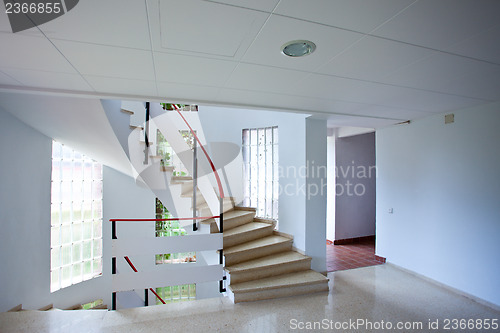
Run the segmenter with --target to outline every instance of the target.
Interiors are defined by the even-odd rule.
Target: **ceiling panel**
[[[60,39],[92,43],[100,44],[145,49],[151,49],[148,28],[148,22],[146,12],[146,7],[144,1],[130,0],[87,0],[81,1],[70,11],[58,18],[39,26],[50,39]]]
[[[331,115],[327,120],[327,127],[331,128],[338,127],[349,126],[356,127],[377,128],[392,125],[398,122],[397,120],[387,119],[373,118],[369,118],[360,116],[340,115]]]
[[[500,85],[500,66],[458,56],[443,53],[435,52],[432,56],[400,69],[383,79],[384,82],[403,86],[454,94],[477,98],[490,98],[493,97],[483,93],[493,85]]]
[[[481,32],[497,24],[500,7],[500,1],[482,0],[464,0],[460,1],[452,0],[420,0],[373,32],[374,35],[381,36],[414,44],[442,50],[463,40]]]
[[[500,31],[500,24],[499,24],[483,32],[468,38],[458,43],[446,48],[447,51],[462,55],[495,63],[500,65],[500,45],[499,41]]]
[[[392,118],[393,119],[406,120],[410,119],[421,118],[432,114],[432,113],[415,110],[404,108],[397,108],[385,106],[375,105],[366,105],[362,108],[357,110],[355,114],[360,115]]]
[[[415,0],[372,0],[368,1],[364,0],[282,0],[276,9],[275,13],[316,22],[337,27],[354,30],[360,32],[367,33],[386,21],[413,2]]]
[[[326,114],[337,112],[335,113],[355,114],[357,110],[366,105],[359,103],[353,103],[336,100],[319,98],[313,98],[304,96],[276,93],[271,92],[243,90],[237,89],[226,88],[221,90],[217,101],[226,104],[241,105],[250,107],[280,109],[287,111],[298,111],[311,113],[316,112]]]
[[[315,98],[326,98],[349,102],[354,102],[370,104],[376,104],[382,98],[391,94],[394,88],[387,85],[370,82],[317,74],[312,74],[303,80],[295,87],[293,92],[298,95],[307,96]]]
[[[237,64],[236,62],[214,59],[210,59],[199,57],[177,55],[155,52],[154,55],[155,66],[158,81],[173,82],[177,82],[191,84],[215,86],[222,86],[229,77]]]
[[[263,91],[286,93],[291,93],[290,89],[298,84],[307,74],[307,73],[287,69],[240,63],[226,84],[226,88],[245,89]]]
[[[139,95],[148,96],[157,96],[156,85],[154,81],[136,80],[97,76],[90,75],[86,75],[85,78],[92,86],[97,92],[106,93],[122,94],[126,95],[141,96]]]
[[[315,103],[315,99],[290,95],[272,93],[268,92],[253,91],[225,88],[220,91],[217,102],[229,105],[237,105],[245,107],[268,109],[279,109],[287,111],[298,111],[307,112],[314,109],[316,107],[311,103]]]
[[[436,52],[426,49],[375,37],[365,37],[350,48],[336,57],[317,71],[321,73],[367,80],[376,81],[399,68],[412,63],[427,56],[431,55]]]
[[[279,0],[212,0],[214,1],[209,0],[210,2],[221,3],[253,9],[258,10],[269,12],[271,12],[275,7]]]
[[[182,84],[170,82],[158,82],[157,83],[159,95],[160,97],[165,98],[166,101],[190,104],[202,104],[202,102],[207,102],[215,101],[220,89],[219,88],[206,86]]]
[[[450,81],[442,87],[441,91],[475,98],[491,100],[500,100],[500,66],[487,64],[483,63],[482,66],[474,66],[474,70],[467,71],[464,75]]]
[[[162,0],[159,9],[160,16],[161,46],[166,51],[173,50],[193,52],[199,54],[222,56],[230,58],[236,57],[239,50],[243,52],[260,29],[268,14],[247,9],[199,0],[185,0],[181,1],[171,0]]]
[[[46,38],[34,37],[24,34],[4,33],[0,33],[0,59],[0,66],[5,67],[36,70],[69,73],[76,73],[70,64]]]
[[[342,30],[317,24],[280,16],[272,15],[256,39],[242,59],[243,62],[262,64],[298,70],[305,70],[314,71],[333,57],[338,54],[363,36],[362,34]],[[287,57],[281,53],[281,49],[282,45],[293,40],[309,40],[315,43],[317,47],[316,51],[308,56],[297,58]]]
[[[453,95],[436,93],[434,92],[398,87],[394,87],[393,93],[386,96],[381,97],[377,104],[387,106],[401,108],[410,108],[414,110],[420,110],[426,112],[434,112],[436,113],[449,111],[474,106],[488,101],[464,97]]]
[[[0,84],[5,85],[22,85],[21,82],[17,81],[13,78],[9,76],[1,71],[0,72]]]
[[[15,69],[3,68],[2,71],[19,81],[23,84],[30,87],[40,87],[54,89],[85,91],[94,91],[83,78],[78,74],[61,73],[29,70]]]
[[[78,70],[81,74],[131,79],[154,81],[154,76],[152,56],[150,51],[116,47],[66,41],[56,40],[54,42],[57,47]]]

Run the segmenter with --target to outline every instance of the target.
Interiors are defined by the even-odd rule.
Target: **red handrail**
[[[124,257],[127,262],[133,270],[134,272],[138,272],[138,271],[135,267],[131,261],[128,256],[126,256]],[[167,304],[166,303],[153,289],[154,288],[149,288],[149,289],[163,304]]]
[[[181,113],[178,107],[174,104],[172,104],[178,113],[184,121],[189,128],[199,145],[203,151],[214,173],[218,186],[220,199],[224,199],[224,194],[221,181],[219,176],[213,163],[207,152],[199,139],[185,118]]]

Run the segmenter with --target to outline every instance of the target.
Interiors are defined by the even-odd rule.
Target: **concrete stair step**
[[[181,197],[183,197],[192,198],[193,192],[193,190],[191,186],[191,191],[183,193],[181,193]],[[198,188],[196,191],[197,197],[198,199],[198,196],[202,196],[201,192]]]
[[[241,244],[230,247],[224,249],[225,263],[226,266],[231,266],[246,261],[262,257],[281,252],[290,251],[292,246],[292,239],[276,235],[269,236],[258,239]]]
[[[197,190],[196,195],[196,199],[197,207],[198,207],[202,204],[206,203],[206,201],[201,192],[202,191]],[[182,194],[181,195],[182,198],[188,198],[192,199],[193,197],[193,193],[191,192],[193,191]],[[191,207],[192,209],[192,204]]]
[[[234,303],[260,300],[297,295],[308,294],[310,293],[329,290],[328,279],[323,275],[312,270],[296,272],[256,280],[233,284],[230,284],[228,288],[230,289]]]
[[[160,166],[160,171],[165,172],[172,172],[174,171],[174,167],[172,166]]]
[[[37,310],[39,311],[48,311],[54,308],[53,305],[54,304],[49,304],[47,305],[42,307]]]
[[[280,275],[295,272],[302,271],[310,269],[311,257],[305,256],[295,251],[287,251],[236,264],[225,268],[230,275],[230,282],[233,284]]]
[[[234,228],[228,230],[224,229],[223,240],[223,244],[224,248],[230,247],[235,245],[244,243],[271,235],[273,233],[274,225],[272,224],[260,222],[250,222]]]
[[[194,184],[192,180],[188,181],[186,181],[182,183],[181,191],[181,195],[192,193],[193,189],[193,184]]]
[[[225,232],[231,229],[247,223],[252,222],[255,216],[255,212],[250,211],[240,210],[234,209],[224,213],[223,223],[224,227],[224,232]],[[201,222],[207,224],[214,224],[216,223],[215,219],[209,219]]]
[[[212,216],[212,213],[207,203],[205,202],[198,205],[197,204],[197,209],[199,213],[198,217],[199,216]],[[233,210],[234,207],[233,198],[224,198],[223,201],[223,212],[225,213],[231,210]],[[219,214],[218,210],[215,214],[217,215]]]
[[[173,176],[171,179],[171,184],[182,184],[186,182],[191,182],[192,184],[192,177],[190,176]]]
[[[134,112],[127,109],[121,108],[120,112],[121,110],[121,112],[129,115],[133,115],[134,113]]]

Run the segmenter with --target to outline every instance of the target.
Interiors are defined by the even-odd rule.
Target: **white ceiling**
[[[375,127],[500,100],[500,1],[486,0],[237,0],[230,1],[180,0],[84,0],[66,14],[37,28],[12,34],[5,11],[0,11],[0,90],[7,91],[19,90],[129,99],[158,100],[332,114],[328,125],[365,126]],[[280,53],[280,47],[287,41],[307,38],[317,44],[317,50],[305,58],[288,58]]]

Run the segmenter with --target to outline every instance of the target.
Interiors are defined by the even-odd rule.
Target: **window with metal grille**
[[[275,127],[243,129],[242,134],[243,174],[244,184],[244,206],[257,208],[257,216],[267,218],[278,220],[279,173],[278,172],[278,126]]]

